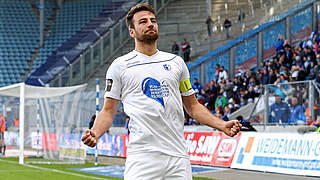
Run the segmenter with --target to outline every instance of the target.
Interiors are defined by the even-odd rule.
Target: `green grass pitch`
[[[0,158],[0,179],[3,180],[77,180],[100,179],[115,180],[119,180],[122,178],[116,178],[97,175],[85,173],[77,172],[79,171],[68,170],[68,168],[76,168],[89,167],[93,167],[94,165],[93,163],[79,164],[32,164],[27,162],[40,161],[40,159],[35,159],[31,158],[29,159],[25,159],[25,165],[18,165],[18,158]],[[193,180],[210,180],[206,178],[198,178],[194,177]]]

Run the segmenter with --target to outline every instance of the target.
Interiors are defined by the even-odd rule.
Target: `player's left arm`
[[[227,122],[215,116],[205,107],[198,102],[194,94],[187,96],[182,96],[183,106],[184,104],[185,109],[189,115],[195,119],[202,124],[204,124],[213,128],[219,129],[219,130],[223,131],[226,135],[230,136],[234,136],[240,131],[241,125],[239,121],[235,120],[227,121]]]

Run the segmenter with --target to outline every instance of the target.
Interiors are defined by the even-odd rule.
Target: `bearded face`
[[[131,37],[135,38],[137,41],[145,43],[150,44],[154,43],[158,38],[158,25],[155,17],[154,14],[148,11],[139,11],[141,12],[137,12],[133,17],[133,28],[129,31],[132,31],[130,33]]]
[[[152,27],[142,32],[136,31],[136,39],[141,42],[148,44],[154,43],[158,38],[158,31],[153,28],[155,27]]]

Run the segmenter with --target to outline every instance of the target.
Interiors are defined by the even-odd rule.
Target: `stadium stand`
[[[35,51],[36,48],[38,48],[37,40],[39,39],[39,24],[34,14],[30,3],[24,1],[14,0],[12,1],[1,1],[0,5],[1,9],[0,22],[1,23],[0,30],[0,72],[1,70],[0,87],[5,86],[22,81],[22,76],[28,67],[28,63],[32,60],[30,54]]]
[[[57,58],[64,61],[66,60],[63,56],[57,57],[56,54],[60,55],[65,53],[65,49],[71,49],[73,43],[75,44],[81,37],[85,39],[85,33],[94,28],[103,17],[106,18],[108,8],[117,13],[112,20],[114,22],[124,16],[117,12],[116,7],[121,7],[121,3],[126,1],[113,1],[113,4],[108,1],[97,0],[91,1],[86,0],[72,1],[65,1],[59,9],[54,1],[46,1],[44,8],[45,16],[44,21],[47,32],[45,32],[45,41],[43,47],[39,47],[37,41],[39,41],[39,22],[37,18],[39,19],[38,4],[34,4],[34,1],[26,1],[14,0],[12,1],[1,1],[1,6],[8,7],[4,12],[2,24],[4,24],[8,21],[12,22],[6,30],[9,34],[4,36],[5,32],[2,32],[3,39],[1,49],[2,58],[20,59],[11,63],[3,64],[8,66],[3,72],[14,72],[19,75],[10,75],[12,76],[3,75],[4,78],[0,86],[4,86],[25,80],[25,76],[29,74],[31,67],[31,77],[36,76],[36,70],[48,60],[48,64],[58,61]],[[184,19],[193,19],[199,23],[194,27],[198,27],[203,30],[203,21],[206,16],[205,11],[204,1],[194,2],[184,1],[184,5],[179,1],[172,1],[171,5],[161,12],[160,1],[154,4],[159,12],[159,23],[166,21],[171,22],[170,18],[180,17],[180,18],[185,25],[180,24],[180,29],[188,29],[186,27],[191,25],[183,22]],[[242,7],[247,14],[252,13],[244,1],[237,1],[237,3],[233,2],[228,2],[228,9],[223,8],[226,2],[221,2],[213,4],[215,8],[219,6],[214,12],[214,17],[218,17],[217,22],[222,19],[227,15],[234,21],[237,17],[237,12],[232,10]],[[237,54],[242,55],[243,47],[245,52],[255,46],[255,40],[253,39],[241,48],[237,48]],[[173,40],[172,36],[160,41],[160,47],[164,48],[168,48],[168,38]],[[256,17],[258,13],[258,9],[263,6],[256,1],[253,5]],[[76,52],[73,57],[67,58],[68,62],[72,62],[76,56]],[[191,38],[191,45],[195,47],[197,42]],[[170,23],[169,26],[163,23],[162,27],[169,29]],[[240,62],[246,60],[247,57],[240,57]],[[38,71],[43,71],[49,67],[45,66]],[[23,11],[16,11],[17,8],[23,8]],[[123,34],[126,34],[126,28],[123,28]],[[164,36],[169,35],[168,32],[163,32]],[[82,47],[82,52],[89,46]],[[192,53],[198,52],[194,47]],[[23,28],[25,24],[27,28],[26,32]],[[198,34],[204,34],[201,29]],[[190,11],[197,11],[194,13],[187,13]],[[266,1],[264,5],[271,4]],[[228,64],[223,65],[228,69]],[[51,74],[53,79],[56,74]],[[121,44],[114,44],[115,47]],[[187,32],[182,34],[187,36]],[[180,36],[175,36],[178,40]],[[29,84],[34,84],[30,80]],[[101,12],[106,13],[102,16]],[[301,25],[293,24],[298,27]],[[10,18],[6,16],[11,14]],[[75,74],[76,78],[80,76]],[[208,49],[206,48],[197,48],[200,49]],[[252,54],[252,51],[247,52]],[[85,70],[90,72],[90,69]],[[193,74],[198,74],[194,71]],[[105,32],[99,33],[100,35]],[[272,4],[276,7],[276,4]],[[85,16],[80,14],[86,14]]]
[[[89,1],[79,1],[81,2],[73,1],[68,1],[63,4],[57,15],[56,21],[51,29],[47,39],[44,46],[40,51],[39,58],[34,64],[33,70],[36,70],[41,65],[46,62],[46,59],[64,43],[75,34],[93,18],[97,16],[105,5],[109,2],[107,1],[97,1],[93,2]],[[82,38],[80,33],[78,36],[79,39]],[[50,2],[48,8],[50,8]]]
[[[126,2],[130,4],[130,1],[104,1],[100,0],[92,1],[68,1],[63,4],[58,14],[55,24],[52,28],[49,36],[39,54],[39,60],[34,63],[33,71],[26,82],[30,84],[39,85],[44,85],[39,82],[32,79],[34,76],[38,76],[48,71],[55,65],[59,64],[63,66],[66,66],[71,63],[86,49],[98,39],[116,22],[125,15],[126,8],[122,8]],[[55,72],[51,72],[51,76],[55,76]],[[52,79],[43,81],[46,83]],[[93,69],[88,69],[85,71],[90,71]]]
[[[227,45],[220,47],[214,52],[209,52],[205,57],[199,58],[193,63],[188,65],[189,69],[190,69],[192,78],[195,77],[200,78],[200,70],[195,68],[200,66],[200,64],[211,62],[215,62],[215,58],[225,54],[229,54],[231,49],[235,48],[235,66],[239,69],[246,70],[250,69],[254,67],[256,63],[258,50],[257,42],[258,34],[261,32],[265,33],[263,36],[263,44],[264,52],[265,56],[263,58],[265,59],[272,56],[270,52],[274,43],[277,39],[278,35],[282,33],[285,34],[285,23],[283,18],[287,17],[291,14],[297,13],[295,12],[300,9],[305,9],[296,15],[291,18],[291,28],[292,40],[298,41],[303,39],[296,38],[295,35],[297,32],[306,30],[309,34],[311,31],[311,25],[312,19],[311,10],[312,6],[310,6],[313,1],[307,1],[300,4],[296,7],[291,9],[287,12],[281,14],[277,17],[264,24],[261,24],[256,28],[248,31],[248,33],[238,36],[235,40],[229,41]],[[225,64],[226,69],[230,71],[229,64]],[[302,24],[296,25],[295,21],[300,22],[305,22]],[[207,82],[211,79],[207,76],[206,80],[202,82]],[[302,33],[303,37],[307,35]],[[234,74],[233,70],[230,74]],[[216,69],[212,70],[215,71]]]
[[[165,6],[167,2],[169,5],[164,7],[162,11],[159,7],[159,21],[160,27],[164,27],[160,31],[159,49],[167,51],[170,46],[167,45],[173,40],[179,40],[186,36],[192,47],[191,54],[195,60],[195,56],[206,54],[211,47],[208,40],[203,40],[198,34],[203,35],[204,23],[206,8],[204,1],[195,2],[187,0],[182,2],[177,0],[178,1],[165,1]],[[133,41],[123,41],[123,44],[117,44],[119,41],[113,41],[109,39],[115,39],[120,37],[115,36],[120,29],[125,28],[124,26],[118,23],[115,27],[110,30],[103,38],[103,43],[113,47],[121,47],[117,49],[108,48],[103,50],[103,52],[110,51],[109,56],[103,56],[101,59],[101,64],[106,64],[106,68],[96,68],[94,73],[88,73],[83,69],[84,79],[82,75],[82,81],[93,82],[95,78],[103,78],[105,74],[105,71],[112,60],[116,57],[131,50],[133,46]],[[287,8],[290,8],[300,2],[297,1],[290,1],[290,3],[282,2],[287,5],[283,7],[272,1],[273,2],[266,2],[267,5],[262,5],[258,3],[254,4],[255,16],[249,15],[246,19],[247,27],[254,28],[260,22],[259,18],[263,19],[266,15],[258,13],[273,6],[280,12]],[[232,18],[233,20],[237,18],[236,13],[232,13],[231,9],[235,9],[242,7],[248,9],[245,2],[239,1],[238,5],[234,2],[232,3],[223,1],[214,7],[219,7],[213,11],[221,14],[220,19],[224,18],[226,12],[223,5],[227,3],[230,8],[228,12],[232,14]],[[91,57],[92,52],[99,54],[100,49],[97,42],[91,49],[87,50],[82,53],[82,60],[80,56],[74,65],[78,70],[82,61],[90,62],[90,66],[95,66]],[[58,86],[66,80],[71,78],[70,83],[75,84],[79,83],[79,80],[72,79],[70,71],[74,71],[74,68],[68,68],[52,81],[51,85]],[[174,11],[169,9],[180,7],[180,9],[186,8],[183,14],[180,10],[180,17],[178,22],[176,17],[170,17],[174,15]],[[214,41],[215,47],[224,43],[228,43],[228,41],[224,40],[220,43],[222,31],[214,35],[217,37],[217,41]],[[191,26],[196,28],[194,29],[202,29],[201,31],[191,32],[186,31],[195,28],[187,28]],[[234,28],[238,29],[239,24],[235,20]],[[176,31],[172,33],[172,26],[176,26]],[[242,33],[241,31],[233,33],[237,34]],[[247,15],[251,13],[246,10]],[[179,17],[179,12],[175,15]],[[187,19],[191,21],[183,21]],[[228,69],[228,65],[224,67]],[[215,4],[214,1],[212,7]],[[268,14],[267,17],[271,17]],[[192,72],[194,74],[198,73]],[[193,8],[198,7],[200,8]]]

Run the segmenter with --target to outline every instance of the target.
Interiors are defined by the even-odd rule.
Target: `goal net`
[[[39,87],[27,85],[22,83],[0,88],[1,101],[2,107],[0,107],[1,113],[6,119],[5,143],[7,148],[4,156],[19,156],[19,163],[23,165],[25,157],[43,157],[44,159],[57,160],[57,162],[76,163],[84,163],[86,155],[86,148],[81,141],[81,137],[83,129],[81,122],[89,115],[84,115],[81,111],[81,107],[85,103],[81,100],[81,96],[84,91],[86,84],[68,87]]]

